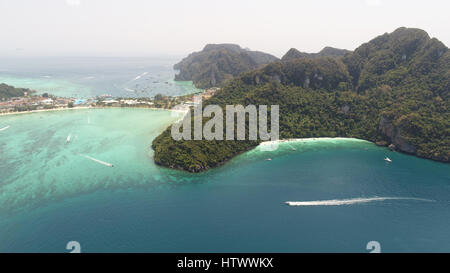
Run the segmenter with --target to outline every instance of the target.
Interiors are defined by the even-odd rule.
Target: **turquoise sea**
[[[172,57],[159,58],[89,57],[46,57],[8,58],[2,57],[0,61],[0,83],[5,83],[13,86],[33,89],[41,93],[48,93],[58,96],[65,97],[86,98],[108,94],[114,97],[152,97],[159,93],[172,96],[188,94],[200,91],[190,82],[177,82],[173,81],[176,72],[172,68],[177,59]]]
[[[320,139],[281,143],[275,151],[266,151],[260,147],[241,155],[222,167],[200,174],[191,174],[159,167],[153,163],[152,139],[179,117],[179,113],[161,110],[119,109],[73,110],[0,116],[0,252],[68,252],[65,247],[68,241],[79,241],[83,252],[368,252],[365,247],[369,241],[379,241],[382,252],[450,252],[450,165],[392,152],[368,142],[352,139]],[[82,98],[105,94],[127,97],[152,96],[157,94],[180,95],[199,91],[189,82],[174,82],[172,65],[178,59],[132,58],[16,58],[0,60],[0,82],[63,96]],[[287,206],[286,201],[299,202],[300,206]],[[94,160],[114,164],[112,168]],[[384,162],[386,156],[392,159],[392,163]]]
[[[179,117],[175,112],[159,110],[117,108],[62,111],[4,116],[0,118],[0,140],[0,252],[68,252],[65,247],[68,241],[79,241],[82,252],[368,252],[365,245],[370,241],[379,241],[382,252],[450,252],[450,165],[392,152],[368,142],[352,139],[320,139],[281,143],[276,151],[264,151],[259,147],[234,159],[222,167],[200,174],[191,174],[159,167],[154,164],[150,147],[152,139]],[[90,159],[86,156],[114,164],[111,168]],[[309,202],[299,206],[287,206],[286,201]],[[390,164],[382,160],[387,156],[393,160]]]

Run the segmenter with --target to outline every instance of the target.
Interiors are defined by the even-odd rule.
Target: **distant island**
[[[207,53],[207,46],[202,52],[192,54],[176,66],[181,70],[178,79],[191,79],[201,86],[221,85],[221,90],[204,102],[204,106],[214,104],[223,106],[231,104],[280,105],[280,138],[349,137],[368,140],[391,149],[426,158],[449,163],[450,157],[450,50],[436,38],[431,38],[424,30],[402,27],[391,33],[385,33],[360,46],[353,52],[330,50],[331,56],[310,55],[292,50],[281,60],[274,60],[266,64],[258,64],[249,56],[236,58],[243,52],[238,50],[229,56],[227,50],[217,50],[215,54]],[[176,141],[171,138],[170,127],[153,141],[152,147],[155,151],[154,160],[159,165],[191,172],[200,172],[223,164],[238,154],[258,146],[259,141]]]
[[[179,70],[179,72],[174,79],[178,81],[193,81],[196,87],[203,89],[214,87],[219,87],[240,74],[260,67],[266,64],[279,60],[278,58],[269,54],[257,51],[253,51],[241,48],[239,45],[231,44],[207,44],[202,51],[192,53],[180,62],[174,65],[174,69]]]

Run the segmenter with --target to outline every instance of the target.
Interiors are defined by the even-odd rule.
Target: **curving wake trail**
[[[87,155],[84,156],[84,157],[89,159],[100,164],[104,165],[108,167],[114,167],[114,165],[110,163],[99,160],[91,157]]]
[[[137,76],[134,80],[137,80],[141,78],[147,74],[149,73],[147,72],[145,72]]]
[[[299,201],[301,202],[294,201],[290,201],[284,202],[290,206],[331,206],[350,205],[354,204],[367,203],[376,201],[395,200],[412,200],[430,202],[434,202],[434,200],[420,198],[406,197],[372,197],[370,198],[363,198],[341,199],[328,200],[306,201]]]

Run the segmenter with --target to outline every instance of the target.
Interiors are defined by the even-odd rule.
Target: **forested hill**
[[[286,61],[290,61],[295,59],[308,58],[330,57],[342,57],[348,53],[351,53],[351,51],[343,49],[341,49],[330,47],[324,47],[320,52],[316,53],[308,53],[302,52],[294,48],[292,48],[283,56],[281,60],[285,62]]]
[[[202,51],[193,53],[174,66],[180,72],[175,76],[175,80],[182,81],[193,81],[198,88],[207,88],[217,86],[222,86],[225,82],[242,73],[254,69],[258,68],[265,64],[279,60],[274,56],[262,52],[243,49],[238,45],[232,44],[207,44]]]
[[[26,92],[30,93],[33,92],[28,89],[20,88],[16,88],[3,83],[0,83],[0,99],[6,99],[14,97],[20,97],[25,95],[25,91]]]
[[[353,54],[346,55],[343,59],[353,80],[353,84],[359,93],[377,86],[386,85],[394,87],[409,88],[421,88],[423,91],[428,90],[444,99],[448,99],[450,87],[449,83],[450,63],[450,57],[447,46],[435,38],[430,38],[428,34],[423,30],[403,27],[396,30],[392,33],[379,36],[369,42],[364,44],[357,48]]]
[[[354,52],[338,58],[327,57],[295,59],[291,61],[271,63],[259,69],[244,73],[228,83],[204,104],[280,105],[280,138],[333,137],[353,137],[376,142],[380,145],[391,145],[392,149],[430,159],[446,162],[450,160],[450,52],[446,46],[435,38],[430,38],[426,32],[420,29],[400,28],[391,33],[379,36],[357,48]],[[202,171],[222,164],[237,154],[255,147],[259,142],[241,141],[173,141],[169,128],[154,140],[155,162],[164,166],[196,172]]]

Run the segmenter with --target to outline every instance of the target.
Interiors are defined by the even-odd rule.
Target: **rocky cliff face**
[[[272,62],[278,61],[278,58],[269,54],[257,51],[253,51],[242,49],[239,45],[231,44],[207,44],[201,52],[194,52],[180,62],[174,65],[175,69],[179,70],[179,73],[175,76],[175,80],[180,81],[193,81],[196,86],[200,88],[206,88],[223,85],[227,81],[244,72],[255,69]]]
[[[393,122],[386,117],[385,116],[381,116],[379,125],[379,129],[382,134],[389,140],[391,144],[395,145],[394,149],[407,153],[412,154],[416,154],[417,150],[416,146],[407,141],[405,135],[400,128],[393,125]]]
[[[241,75],[245,83],[252,84],[261,84],[273,81],[285,85],[289,85],[300,86],[305,88],[335,90],[341,85],[351,86],[351,78],[345,66],[340,59],[325,57],[311,59],[310,58],[296,59],[286,62],[275,62],[267,65],[263,68]]]

